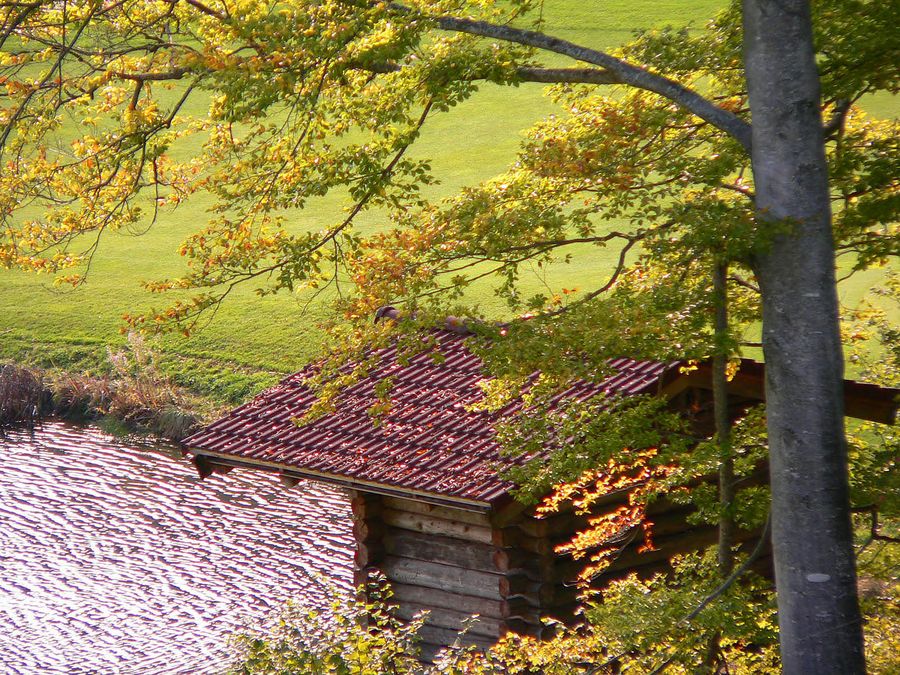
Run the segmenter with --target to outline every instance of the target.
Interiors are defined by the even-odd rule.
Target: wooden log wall
[[[391,584],[400,617],[410,620],[418,611],[430,612],[421,634],[423,654],[427,659],[455,640],[466,619],[477,614],[480,620],[469,627],[464,643],[489,646],[508,631],[540,636],[547,630],[541,619],[552,618],[568,623],[575,621],[579,590],[573,583],[585,563],[555,553],[557,546],[568,541],[574,533],[585,527],[588,516],[565,512],[540,520],[525,508],[483,514],[401,498],[355,492],[351,494],[356,539],[355,580],[359,586],[373,570],[381,571]],[[674,555],[697,550],[716,543],[717,531],[715,525],[694,525],[687,519],[693,509],[661,499],[650,507],[649,516],[653,524],[654,550],[638,553],[644,537],[639,533],[612,557],[611,565],[592,583],[597,589],[632,572],[644,578],[670,569],[669,562]],[[624,492],[605,500],[599,511],[612,510],[627,498]],[[737,540],[752,549],[759,533],[742,531]],[[767,564],[764,559],[756,568],[764,572]]]
[[[577,590],[565,584],[577,574],[578,567],[554,554],[554,546],[573,530],[572,516],[543,522],[523,514],[498,525],[490,515],[406,499],[353,492],[351,496],[357,545],[355,581],[361,584],[373,570],[381,571],[391,584],[400,617],[409,619],[421,610],[430,612],[422,633],[424,655],[429,656],[454,640],[468,618],[477,614],[480,619],[471,625],[463,641],[487,647],[509,630],[536,635],[544,631],[543,616],[567,617],[575,607]]]

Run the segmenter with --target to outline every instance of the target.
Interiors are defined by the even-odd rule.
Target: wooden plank
[[[495,506],[494,510],[490,514],[491,525],[495,528],[503,528],[515,522],[526,514],[533,513],[533,506],[527,506],[507,495],[508,501]]]
[[[370,493],[362,492],[355,490],[348,490],[352,514],[354,519],[363,520],[371,519],[379,515],[383,507],[382,496]]]
[[[619,554],[610,566],[609,571],[621,571],[659,561],[666,561],[677,554],[692,552],[711,545],[717,541],[718,534],[716,525],[702,525],[693,529],[654,538],[654,550],[637,553],[637,543],[631,545]],[[745,531],[737,531],[735,538],[736,543],[758,538],[758,534]]]
[[[498,619],[511,619],[515,618],[532,623],[540,623],[539,613],[522,598],[511,598],[504,600],[489,599],[418,586],[401,584],[394,584],[393,589],[393,600],[401,605],[407,603],[458,611],[468,615],[477,614],[483,617]]]
[[[493,559],[495,567],[498,571],[505,573],[516,570],[535,568],[542,571],[548,570],[563,557],[555,554],[547,555],[541,555],[517,548],[495,548]]]
[[[381,516],[384,523],[398,528],[414,531],[441,535],[473,542],[492,543],[492,530],[488,527],[479,526],[463,522],[453,521],[417,513],[392,509],[384,509]]]
[[[889,424],[893,422],[897,410],[896,389],[885,388],[844,379],[843,387],[845,415]],[[729,396],[743,396],[756,401],[764,401],[764,364],[742,359],[741,367],[737,374],[728,384]],[[711,387],[710,363],[700,363],[697,371],[692,372],[689,376],[683,376],[671,384],[663,391],[673,393],[690,386],[707,389]]]
[[[500,599],[499,586],[501,575],[471,570],[453,566],[387,555],[379,567],[388,579],[396,583],[421,586],[492,599]]]
[[[539,580],[533,580],[522,574],[502,576],[500,583],[500,593],[503,598],[518,597],[523,597],[531,603],[541,607],[546,603],[552,601],[552,595],[555,589],[553,584]]]
[[[594,508],[590,514],[577,514],[570,510],[563,513],[545,518],[538,518],[528,515],[509,525],[510,528],[518,528],[528,536],[535,538],[548,538],[556,540],[564,540],[587,528],[591,518],[597,515],[613,512],[619,504],[606,502],[594,505],[602,508]],[[664,499],[660,499],[651,504],[648,510],[650,514],[657,516],[679,513],[684,517],[695,508],[673,504]],[[625,493],[620,493],[616,501],[620,503],[624,501]]]
[[[540,608],[548,608],[570,603],[576,600],[579,593],[579,589],[572,587],[567,587],[561,584],[550,583],[534,581],[520,574],[521,576],[501,577],[500,584],[500,595],[505,598],[520,597],[525,599],[529,605]]]
[[[478,615],[476,623],[470,623],[469,633],[490,638],[495,640],[508,631],[529,635],[540,636],[545,626],[540,616],[552,616],[557,620],[571,625],[576,621],[575,610],[579,607],[578,603],[569,603],[542,614],[533,609],[526,617],[513,617],[502,619]],[[434,608],[414,603],[402,603],[396,611],[399,618],[410,621],[417,613],[427,611],[426,625],[457,631],[462,630],[463,623],[472,619],[473,615],[458,611]]]
[[[495,528],[513,527],[526,518],[530,518],[534,520],[544,520],[535,518],[533,506],[526,506],[515,501],[502,506],[491,515],[491,521]],[[597,507],[609,506],[626,502],[630,490],[620,489],[608,493],[599,497],[595,503]],[[578,517],[574,512],[574,508],[570,503],[561,505],[559,516]]]
[[[497,550],[493,545],[462,540],[435,534],[429,534],[390,527],[386,531],[383,541],[385,552],[395,556],[443,563],[474,570],[493,572],[497,571],[494,561],[494,554]]]
[[[486,527],[492,527],[487,514],[444,506],[440,506],[409,499],[385,496],[383,500],[385,507],[398,511],[405,511],[457,522]]]
[[[697,525],[691,524],[687,520],[690,515],[696,511],[695,507],[689,505],[688,507],[672,508],[663,512],[648,513],[647,518],[652,524],[652,534],[654,538],[683,532],[691,530],[697,527]],[[643,540],[642,533],[638,533],[638,539]]]
[[[470,626],[469,633],[497,640],[506,626],[505,620],[478,615],[477,619],[473,620],[474,615],[463,612],[439,608],[430,607],[426,605],[411,603],[402,603],[396,611],[397,617],[409,621],[418,613],[427,611],[426,625],[443,628],[459,632],[467,622]]]
[[[602,587],[611,581],[632,573],[636,574],[640,579],[645,579],[659,573],[667,573],[671,571],[670,558],[665,557],[639,565],[633,564],[623,568],[612,568],[607,570],[594,581],[595,587]],[[772,559],[768,556],[763,556],[751,566],[751,570],[760,575],[769,578],[773,578],[772,565]],[[750,545],[744,552],[748,552],[754,547]],[[745,544],[755,544],[755,541],[751,540]]]
[[[532,553],[540,555],[553,555],[556,542],[546,538],[539,538],[530,536],[520,529],[513,527],[501,529],[494,529],[492,533],[492,543],[499,548],[517,548]],[[566,540],[562,540],[558,543],[561,543]]]
[[[373,520],[367,520],[357,521],[353,523],[353,531],[354,537],[357,542],[369,542],[375,540],[381,540],[384,534],[385,530],[383,522],[374,518]]]
[[[496,549],[494,556],[495,569],[504,574],[521,573],[531,579],[552,582],[567,582],[576,578],[586,564],[583,560],[574,560],[570,557],[557,555],[549,556],[543,556],[518,549]]]
[[[623,569],[608,568],[600,575],[593,580],[592,586],[597,587],[604,587],[612,581],[633,573],[637,575],[639,579],[647,579],[656,574],[662,573],[665,574],[671,572],[671,566],[668,559],[664,559],[641,565],[633,565]]]
[[[424,643],[435,644],[444,646],[453,644],[458,637],[463,644],[474,645],[484,648],[490,648],[497,640],[479,635],[466,634],[461,636],[457,631],[426,625],[421,628],[419,634]]]
[[[385,554],[385,547],[377,540],[373,540],[369,543],[357,541],[354,553],[354,563],[356,568],[359,569],[376,565],[382,560]]]
[[[498,570],[503,571],[521,568],[532,571],[534,567],[530,560],[556,560],[552,563],[543,563],[544,569],[548,569],[547,565],[557,565],[559,560],[566,560],[565,556],[559,556],[554,553],[556,546],[567,542],[571,535],[542,537],[529,535],[523,527],[512,527],[495,531],[494,542],[498,549],[495,559]],[[695,509],[691,506],[675,505],[670,502],[662,500],[654,504],[649,518],[653,524],[653,536],[655,540],[672,535],[679,535],[683,533],[690,538],[690,534],[707,526],[698,526],[688,523],[687,518]],[[643,542],[643,537],[639,532],[632,546],[637,547]],[[684,548],[682,552],[692,549]]]
[[[421,586],[402,584],[393,584],[393,600],[401,605],[406,603],[424,605],[436,608],[455,610],[469,615],[474,614],[498,619],[505,618],[510,610],[525,606],[525,602],[509,605],[498,599],[490,599]]]
[[[553,585],[537,581],[533,581],[523,576],[514,577],[512,578],[506,577],[502,578],[500,592],[502,597],[506,598],[517,597],[523,598],[531,605],[537,607],[542,607],[552,599],[552,595],[555,589]]]
[[[423,641],[419,643],[419,660],[424,663],[428,664],[433,663],[440,651],[446,647],[446,645],[428,643]]]
[[[419,654],[419,661],[423,664],[432,665],[440,654],[450,647],[446,644],[437,644],[425,641],[423,641],[418,644]],[[486,651],[487,647],[481,646],[482,651]]]
[[[506,598],[501,603],[501,610],[508,623],[515,621],[519,621],[533,625],[541,625],[541,614],[539,610],[532,606],[523,598]]]
[[[544,631],[544,625],[541,621],[533,622],[527,622],[516,619],[512,619],[507,624],[502,634],[509,632],[513,632],[522,635],[529,635],[535,637],[540,637]]]
[[[532,516],[524,517],[510,526],[517,527],[530,536],[555,538],[560,537],[570,537],[576,532],[587,527],[591,514],[576,514],[572,510],[544,518],[537,518]]]

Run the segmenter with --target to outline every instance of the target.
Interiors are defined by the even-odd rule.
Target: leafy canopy
[[[375,306],[402,298],[420,304],[461,297],[476,280],[490,278],[514,311],[545,311],[566,303],[579,307],[553,323],[595,311],[610,314],[608,291],[621,288],[615,304],[628,319],[629,291],[647,297],[647,274],[664,320],[644,341],[682,325],[678,350],[688,355],[709,293],[702,279],[709,259],[748,260],[772,235],[753,216],[749,158],[741,142],[747,111],[740,54],[739,11],[733,6],[702,33],[672,30],[644,33],[620,55],[647,68],[636,75],[614,57],[562,50],[602,67],[556,67],[561,48],[522,38],[540,19],[528,2],[326,3],[233,1],[211,4],[195,1],[123,2],[67,1],[8,5],[2,10],[0,181],[0,264],[58,274],[64,282],[80,284],[105,231],[139,227],[201,190],[215,196],[210,222],[180,247],[189,267],[184,277],[150,282],[152,290],[186,289],[164,312],[129,318],[133,323],[191,328],[199,313],[218,304],[238,283],[251,283],[261,294],[338,283],[355,295],[345,308],[350,317],[366,316]],[[835,233],[860,268],[896,252],[897,124],[868,119],[855,105],[867,93],[898,88],[891,11],[871,3],[830,0],[816,3],[820,55],[836,211]],[[519,158],[507,173],[440,204],[426,203],[422,188],[435,181],[427,158],[413,158],[408,150],[431,117],[471,96],[483,81],[513,86],[526,81],[558,82],[551,94],[562,112],[529,130]],[[521,288],[522,266],[547,268],[597,247],[615,251],[613,269],[601,269],[580,288],[534,293]],[[331,191],[345,196],[346,212],[315,231],[297,231],[288,215]],[[685,92],[708,91],[714,106],[697,106],[677,92],[673,103],[672,77]],[[358,230],[353,224],[366,211],[394,229]],[[189,135],[203,139],[203,154],[186,157],[178,145]],[[629,89],[603,96],[597,83],[627,83]]]

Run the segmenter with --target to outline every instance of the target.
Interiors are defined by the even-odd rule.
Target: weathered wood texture
[[[423,638],[423,656],[436,653],[438,647],[452,643],[469,616],[478,615],[481,620],[471,625],[464,644],[487,644],[509,631],[541,636],[547,630],[541,620],[550,617],[568,623],[574,622],[579,590],[572,584],[587,562],[555,553],[557,547],[587,525],[588,515],[567,511],[546,519],[537,519],[530,509],[509,508],[499,514],[485,514],[398,498],[359,494],[353,496],[354,531],[357,537],[357,579],[364,579],[372,569],[382,572],[392,586],[400,618],[409,619],[419,612],[428,611]],[[610,565],[593,582],[598,587],[634,571],[644,577],[668,570],[671,557],[715,543],[717,532],[715,525],[694,525],[687,521],[692,508],[659,499],[648,511],[653,527],[654,549],[638,553],[645,540],[640,532],[624,536],[622,547],[610,559]],[[604,500],[600,511],[613,510],[628,497],[623,491]],[[758,533],[738,532],[737,542],[754,542]]]
[[[399,585],[394,588],[394,598],[399,604],[422,605],[434,608],[456,610],[468,616],[475,615],[499,619],[516,619],[537,623],[540,615],[521,598],[495,600],[453,593],[447,591],[416,586]]]
[[[348,490],[350,501],[353,523],[353,530],[356,543],[354,577],[354,586],[359,587],[368,582],[369,572],[373,566],[378,564],[383,555],[383,543],[384,526],[381,519],[382,505],[382,498],[378,495],[352,490]]]
[[[383,539],[385,552],[398,557],[439,561],[464,568],[485,572],[495,572],[499,571],[494,559],[497,549],[493,545],[466,541],[436,534],[430,534],[390,528]]]
[[[443,535],[467,541],[473,541],[485,543],[492,543],[492,532],[488,524],[478,525],[447,518],[441,518],[414,512],[394,509],[384,509],[381,516],[384,523],[399,529]]]
[[[585,519],[570,513],[545,520],[536,519],[526,510],[518,509],[499,526],[486,514],[392,497],[377,497],[358,494],[353,495],[354,530],[357,538],[357,578],[364,578],[372,569],[382,572],[393,588],[399,616],[408,620],[420,611],[428,611],[423,639],[426,654],[430,645],[449,644],[470,617],[477,614],[480,620],[472,624],[464,641],[471,644],[490,643],[509,630],[539,636],[544,630],[542,617],[566,618],[573,614],[577,591],[565,584],[578,574],[581,564],[556,555],[554,551]]]
[[[448,629],[459,633],[466,625],[470,634],[485,637],[496,638],[505,629],[505,620],[487,616],[478,615],[476,620],[472,618],[474,613],[449,609],[438,608],[423,604],[407,602],[401,603],[397,611],[397,616],[408,621],[422,612],[428,612],[427,625]]]

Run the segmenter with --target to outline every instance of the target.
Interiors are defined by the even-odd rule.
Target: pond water
[[[200,481],[192,466],[176,449],[117,440],[95,429],[48,422],[34,432],[8,431],[0,440],[0,669],[8,673],[220,673],[228,665],[227,637],[235,631],[264,617],[290,597],[325,606],[335,589],[350,588],[352,549],[349,506],[341,491],[308,481],[286,491],[273,476],[242,470]]]

